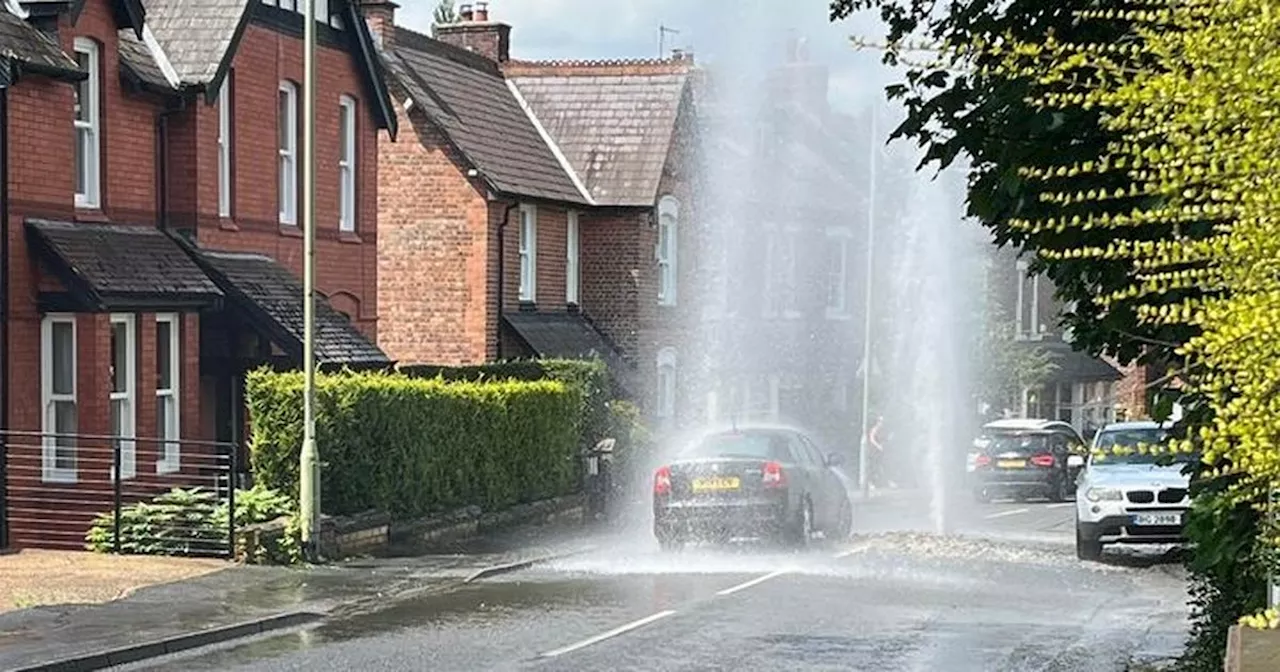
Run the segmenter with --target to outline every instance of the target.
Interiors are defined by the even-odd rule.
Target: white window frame
[[[74,440],[69,447],[72,452],[74,467],[62,468],[58,466],[57,453],[59,449],[57,438],[50,435],[57,431],[57,424],[54,417],[54,404],[58,402],[69,402],[74,405],[78,416],[78,329],[75,315],[67,313],[51,313],[44,316],[41,323],[41,348],[42,444],[42,481],[53,483],[76,483],[78,474],[78,446]],[[53,389],[53,324],[71,324],[71,347],[72,389],[70,393],[54,394]]]
[[[658,238],[655,252],[658,268],[658,304],[664,306],[677,306],[678,250],[677,238],[679,229],[680,203],[674,196],[666,195],[660,199],[658,207]],[[665,239],[666,245],[662,245]]]
[[[181,464],[181,446],[178,442],[181,437],[181,388],[182,384],[181,329],[181,316],[175,313],[156,314],[156,324],[169,323],[169,343],[170,388],[155,388],[157,415],[163,408],[168,410],[165,434],[157,436],[159,453],[156,465],[156,474],[165,474],[179,471]],[[160,351],[157,343],[156,352]]]
[[[580,217],[578,211],[571,210],[567,212],[566,229],[566,304],[580,304]]]
[[[220,217],[227,218],[232,216],[232,192],[231,145],[233,96],[231,90],[233,83],[233,77],[230,73],[224,79],[221,85],[217,102],[218,108],[218,213]]]
[[[347,233],[354,233],[356,229],[356,193],[357,145],[356,141],[357,105],[355,99],[347,95],[342,95],[339,100],[340,129],[342,119],[346,121],[346,136],[339,138],[340,148],[338,165],[339,179],[339,231]]]
[[[839,263],[838,273],[832,272],[836,269],[828,269],[828,289],[825,314],[828,319],[849,319],[848,305],[849,269],[849,246],[853,233],[849,228],[829,228],[826,232],[828,249],[835,249],[838,255]]]
[[[286,80],[280,82],[278,95],[283,96],[287,102],[284,118],[278,119],[278,180],[279,220],[281,224],[296,226],[298,222],[298,89],[293,82]]]
[[[74,41],[75,54],[86,54],[88,77],[84,82],[87,100],[82,100],[81,105],[85,112],[85,120],[74,119],[76,151],[83,152],[84,190],[76,189],[75,206],[81,208],[98,208],[101,203],[101,119],[100,115],[101,93],[101,51],[97,42],[85,37],[77,37]]]
[[[659,418],[667,420],[674,418],[678,385],[678,356],[675,348],[667,347],[660,350],[657,356],[657,372],[655,388],[655,415]]]
[[[118,434],[114,428],[110,432],[113,442],[119,441],[120,453],[120,478],[126,480],[137,476],[136,440],[137,412],[137,323],[134,314],[120,313],[110,315],[109,326],[112,336],[117,325],[125,325],[125,376],[126,388],[123,392],[109,391],[109,402],[113,404],[122,402],[124,409]],[[110,385],[114,387],[115,350],[113,346],[109,360],[112,366]],[[113,467],[113,480],[115,475]]]
[[[519,258],[519,290],[518,294],[520,302],[527,302],[536,303],[537,265],[537,209],[535,205],[529,204],[521,204],[519,209],[520,213],[518,250]]]

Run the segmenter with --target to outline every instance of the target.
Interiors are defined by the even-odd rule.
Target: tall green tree
[[[881,46],[885,63],[906,66],[904,80],[888,88],[888,96],[901,102],[909,114],[892,135],[918,143],[925,151],[922,163],[945,167],[962,155],[971,163],[967,200],[968,213],[990,229],[996,242],[1028,251],[1033,273],[1041,273],[1053,283],[1063,304],[1075,307],[1063,313],[1063,326],[1071,329],[1078,347],[1094,354],[1108,354],[1124,362],[1141,361],[1163,365],[1181,362],[1176,348],[1197,332],[1189,325],[1155,325],[1140,321],[1137,301],[1118,300],[1102,308],[1091,298],[1130,286],[1133,276],[1130,267],[1116,260],[1043,255],[1090,245],[1102,245],[1117,236],[1136,241],[1156,240],[1162,232],[1153,230],[1110,231],[1057,228],[1027,229],[1009,225],[1012,220],[1048,218],[1062,207],[1050,199],[1057,191],[1105,192],[1113,198],[1077,204],[1077,212],[1120,213],[1148,204],[1146,194],[1131,194],[1133,179],[1122,173],[1101,174],[1069,170],[1072,165],[1096,158],[1117,135],[1100,125],[1100,110],[1075,105],[1046,109],[1027,100],[1038,84],[1031,78],[993,72],[1000,58],[983,47],[1006,40],[1033,42],[1050,33],[1067,42],[1111,43],[1134,38],[1131,24],[1122,20],[1105,23],[1077,21],[1077,11],[1124,6],[1123,0],[1011,0],[1007,2],[956,0],[832,0],[830,17],[836,21],[862,10],[877,11],[887,27]],[[1029,179],[1022,171],[1029,168],[1062,168],[1051,181]]]

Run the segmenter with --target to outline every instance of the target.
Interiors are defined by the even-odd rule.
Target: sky
[[[490,0],[490,18],[512,24],[511,48],[513,58],[529,60],[651,58],[658,56],[660,25],[680,31],[666,37],[667,47],[693,49],[697,62],[708,65],[747,58],[782,58],[789,34],[806,39],[811,59],[830,67],[830,98],[834,108],[853,113],[883,95],[883,86],[894,80],[893,74],[880,64],[878,53],[857,51],[849,42],[851,34],[874,38],[882,35],[877,17],[861,16],[834,24],[828,21],[828,0]],[[400,0],[397,23],[422,32],[429,32],[436,0]]]

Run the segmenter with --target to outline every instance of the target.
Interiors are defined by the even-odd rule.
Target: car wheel
[[[840,510],[838,515],[836,528],[833,532],[835,538],[842,541],[846,539],[850,536],[852,529],[852,506],[847,497],[844,497],[842,502]]]
[[[802,549],[806,548],[813,536],[813,516],[812,507],[808,500],[803,500],[800,510],[788,533],[788,542],[793,548]]]
[[[674,536],[658,537],[659,548],[664,552],[674,552],[682,549],[684,545],[684,541],[678,537]]]
[[[1102,557],[1103,545],[1099,540],[1086,537],[1077,525],[1076,532],[1076,547],[1078,559],[1088,561],[1098,561]]]

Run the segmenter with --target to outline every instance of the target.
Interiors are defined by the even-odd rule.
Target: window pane
[[[76,190],[77,194],[87,194],[87,181],[86,158],[88,151],[88,129],[76,128],[75,133],[75,168]]]
[[[283,151],[287,151],[292,147],[291,138],[291,132],[293,107],[290,92],[282,89],[279,93],[279,114],[278,118],[279,140],[279,148]]]
[[[55,322],[51,324],[52,340],[52,393],[58,395],[69,395],[74,393],[75,379],[74,324],[70,322]]]
[[[172,335],[173,323],[168,321],[157,321],[156,326],[156,354],[157,358],[156,365],[157,377],[156,388],[162,390],[172,389],[173,374],[172,367]]]
[[[77,433],[78,425],[78,417],[76,401],[54,401],[53,406],[54,419],[53,430],[55,434],[69,436],[59,436],[55,442],[58,447],[57,458],[59,462],[59,468],[74,468],[75,464],[74,457],[75,439],[70,436]],[[62,461],[64,454],[69,460],[69,466],[63,467]]]
[[[170,415],[169,408],[172,396],[161,396],[157,398],[157,419],[156,424],[157,432],[157,436],[162,439],[168,437],[170,424],[169,419]],[[169,449],[166,446],[166,454]]]
[[[91,57],[88,53],[77,51],[75,55],[78,66],[89,74],[88,78],[77,83],[73,90],[74,112],[76,121],[89,121],[89,115],[88,104],[90,100],[91,90],[90,86],[95,73],[91,71]]]
[[[351,126],[351,114],[352,108],[348,105],[340,106],[339,124],[340,152],[340,161],[345,162],[349,162],[351,158],[351,140],[350,135],[352,131]]]
[[[129,391],[128,370],[129,344],[128,331],[128,325],[120,322],[114,322],[111,326],[111,348],[112,352],[111,369],[112,393],[123,393]]]
[[[110,417],[111,427],[110,432],[112,436],[119,436],[123,434],[124,427],[123,425],[126,400],[120,399],[113,399],[110,403]]]

